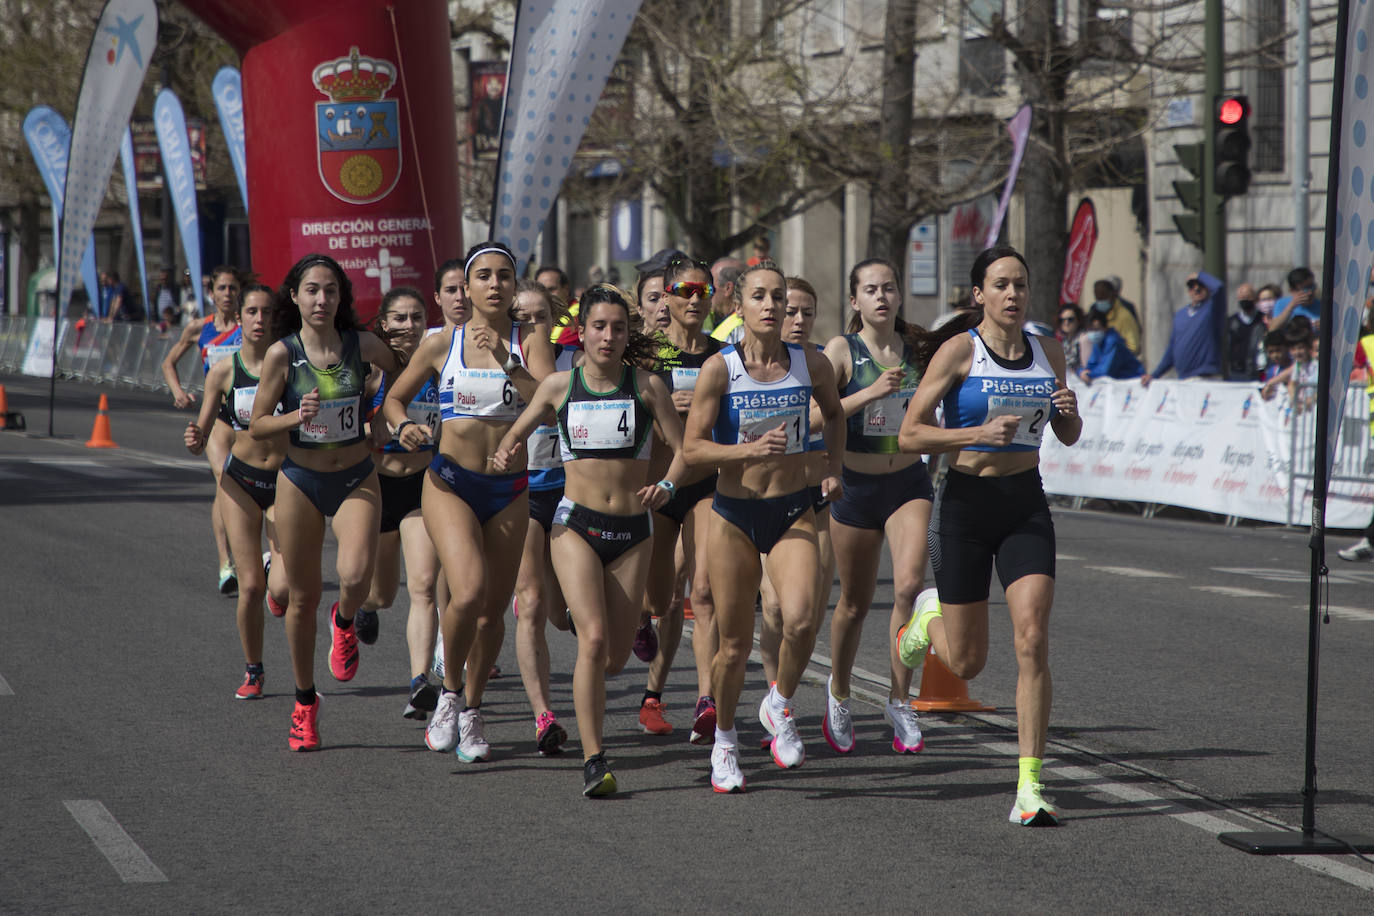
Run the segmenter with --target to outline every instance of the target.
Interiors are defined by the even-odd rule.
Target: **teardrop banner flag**
[[[168,188],[170,192],[197,304],[197,313],[203,315],[205,311],[201,267],[201,251],[196,190],[189,140],[182,106],[173,92],[165,88],[158,93],[154,108],[154,123]]]
[[[1061,305],[1078,302],[1083,290],[1090,261],[1098,236],[1095,208],[1090,198],[1084,198],[1076,208],[1069,240],[1066,249],[1065,262],[1059,301]]]
[[[212,92],[224,135],[243,201],[246,210],[248,206],[244,120],[242,98],[241,75],[236,68],[225,66],[217,72],[212,84]]]
[[[998,205],[996,213],[985,240],[984,247],[989,248],[995,245],[1010,202],[1022,162],[1029,135],[1033,110],[1030,105],[1024,105],[1006,125],[1013,144],[1013,154],[1010,165],[1008,178]]]
[[[518,274],[534,254],[534,244],[545,223],[638,10],[642,0],[522,0],[518,4],[507,82],[491,231],[492,237],[510,246],[517,258]]]
[[[80,270],[82,249],[88,242],[100,208],[115,159],[156,44],[158,16],[154,0],[108,0],[94,30],[76,107],[64,195],[59,263],[59,312],[65,310]]]
[[[48,193],[52,207],[53,246],[54,258],[60,250],[61,220],[71,135],[70,127],[60,113],[46,105],[39,105],[30,110],[23,123],[23,131]],[[95,261],[94,239],[91,235],[82,257],[81,271],[83,282],[92,308],[98,311],[100,302]]]
[[[126,127],[120,150],[121,163],[130,212],[137,257],[145,316],[150,321],[156,321],[160,316],[154,314],[155,304],[149,299],[149,292],[140,205],[138,195],[131,130]]]

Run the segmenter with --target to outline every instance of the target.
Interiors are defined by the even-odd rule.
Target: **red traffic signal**
[[[1247,103],[1243,97],[1233,97],[1222,100],[1218,108],[1218,120],[1225,125],[1236,125],[1249,113]]]
[[[1216,119],[1213,125],[1213,147],[1215,160],[1214,187],[1216,193],[1225,198],[1246,194],[1251,181],[1251,173],[1248,162],[1249,154],[1252,144],[1248,128],[1248,118],[1251,110],[1247,96],[1231,96],[1219,98],[1216,105]]]

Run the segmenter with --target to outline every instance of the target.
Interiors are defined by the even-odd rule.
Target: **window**
[[[738,5],[740,34],[759,38],[761,47],[775,48],[781,35],[781,23],[780,8],[782,0],[740,0]]]
[[[803,52],[809,54],[823,54],[843,49],[845,40],[845,0],[816,0],[805,5],[802,12],[805,17],[803,28]]]
[[[1251,99],[1252,111],[1250,126],[1254,145],[1251,157],[1252,169],[1256,172],[1282,172],[1285,167],[1285,137],[1284,128],[1286,103],[1285,82],[1285,43],[1282,37],[1286,31],[1286,0],[1255,0],[1254,10],[1257,44],[1256,67],[1254,79],[1255,91]]]
[[[1100,0],[1085,0],[1080,5],[1080,40],[1091,55],[1084,63],[1084,70],[1111,71],[1116,63],[1131,56],[1131,30],[1132,22],[1129,10],[1108,5]]]
[[[1005,48],[990,36],[993,17],[1003,15],[1002,0],[969,0],[963,6],[961,29],[962,38],[959,62],[959,85],[962,92],[980,96],[997,96],[1005,76],[1006,64]]]

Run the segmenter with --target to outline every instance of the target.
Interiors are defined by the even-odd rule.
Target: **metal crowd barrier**
[[[164,334],[155,325],[121,322],[105,323],[93,320],[65,322],[61,328],[57,351],[57,373],[60,377],[82,381],[111,383],[131,388],[156,391],[169,389],[161,373],[161,363],[180,335],[180,327],[172,327]],[[22,373],[32,327],[37,321],[26,316],[0,316],[0,371]],[[193,347],[177,362],[178,375],[184,388],[197,393],[204,387],[199,354]]]

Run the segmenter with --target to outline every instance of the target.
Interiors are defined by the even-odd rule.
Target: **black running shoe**
[[[359,609],[355,615],[354,628],[356,636],[360,642],[370,645],[375,643],[378,637],[379,627],[379,617],[376,612]]]
[[[426,682],[422,684],[412,692],[403,714],[404,718],[422,721],[426,721],[427,713],[433,711],[437,706],[439,694],[437,687]]]
[[[589,797],[601,797],[610,795],[616,792],[616,781],[610,770],[603,754],[598,753],[584,763],[584,784],[583,795]]]

